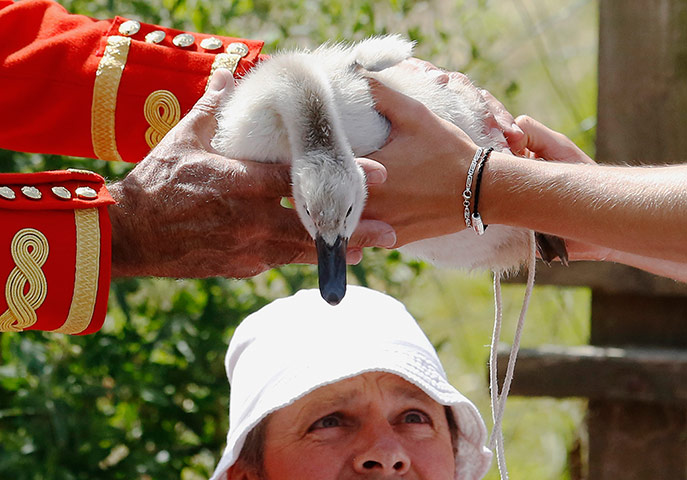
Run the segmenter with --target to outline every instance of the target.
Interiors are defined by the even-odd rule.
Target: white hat
[[[385,294],[361,287],[349,286],[346,296],[339,305],[332,307],[322,299],[318,290],[303,290],[288,298],[276,300],[245,319],[235,331],[226,356],[225,364],[231,388],[230,407],[230,428],[227,439],[227,445],[211,480],[219,480],[238,458],[247,434],[267,415],[290,404],[316,389],[365,372],[378,371],[394,373],[420,388],[439,404],[451,406],[459,429],[456,462],[456,480],[476,480],[482,478],[490,466],[491,452],[486,446],[486,427],[476,407],[449,383],[435,350],[416,322],[401,303]]]

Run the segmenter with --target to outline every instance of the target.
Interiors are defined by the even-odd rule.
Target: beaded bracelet
[[[479,147],[475,153],[468,170],[465,189],[462,195],[463,199],[465,225],[468,229],[472,227],[471,219],[470,202],[472,195],[472,186],[473,178],[477,164],[481,157],[485,148]]]
[[[489,147],[485,152],[478,168],[475,190],[473,212],[471,217],[471,221],[473,229],[477,235],[483,235],[487,227],[488,226],[483,224],[481,217],[478,211],[478,206],[481,183],[484,167],[490,155],[494,149],[493,147]]]

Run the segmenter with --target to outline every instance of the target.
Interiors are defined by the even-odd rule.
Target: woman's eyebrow
[[[397,385],[392,388],[392,394],[397,398],[409,399],[418,401],[424,404],[428,405],[439,404],[431,398],[423,391],[418,388],[408,385]]]
[[[345,408],[354,402],[359,395],[358,390],[350,390],[342,393],[332,393],[322,394],[308,401],[299,411],[298,418],[308,418],[312,416],[321,416]]]

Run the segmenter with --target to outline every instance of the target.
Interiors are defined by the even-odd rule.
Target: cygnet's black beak
[[[346,290],[346,252],[348,239],[338,236],[333,245],[328,245],[320,235],[317,235],[315,241],[318,257],[319,288],[322,296],[330,305],[337,305],[344,297]]]

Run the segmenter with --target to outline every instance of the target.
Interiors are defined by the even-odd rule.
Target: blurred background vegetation
[[[108,317],[102,332],[83,338],[33,332],[0,335],[0,477],[4,479],[207,479],[223,446],[227,429],[228,390],[222,360],[234,327],[247,315],[274,299],[317,284],[315,267],[289,266],[246,280],[211,279],[207,280],[131,279],[112,282]],[[463,71],[502,100],[513,114],[526,113],[567,134],[593,157],[596,103],[597,0],[150,0],[60,0],[69,11],[104,19],[117,15],[183,29],[266,40],[266,53],[290,47],[311,47],[328,40],[357,40],[376,33],[398,32],[418,41],[416,55],[448,69]],[[371,252],[348,273],[352,281],[384,290],[405,302],[438,348],[451,380],[476,403],[490,424],[486,366],[493,314],[493,299],[490,275],[443,271],[401,258],[397,253]],[[575,400],[525,399],[510,399],[505,419],[506,453],[512,478],[543,479],[576,479],[580,448],[584,449],[584,402]],[[536,288],[524,335],[523,345],[587,343],[590,293],[584,289]],[[131,166],[100,161],[0,151],[0,171],[34,171],[75,167],[96,170],[112,181],[126,174]],[[502,339],[510,341],[523,294],[522,286],[504,287],[506,325]],[[487,478],[498,479],[495,466]]]

